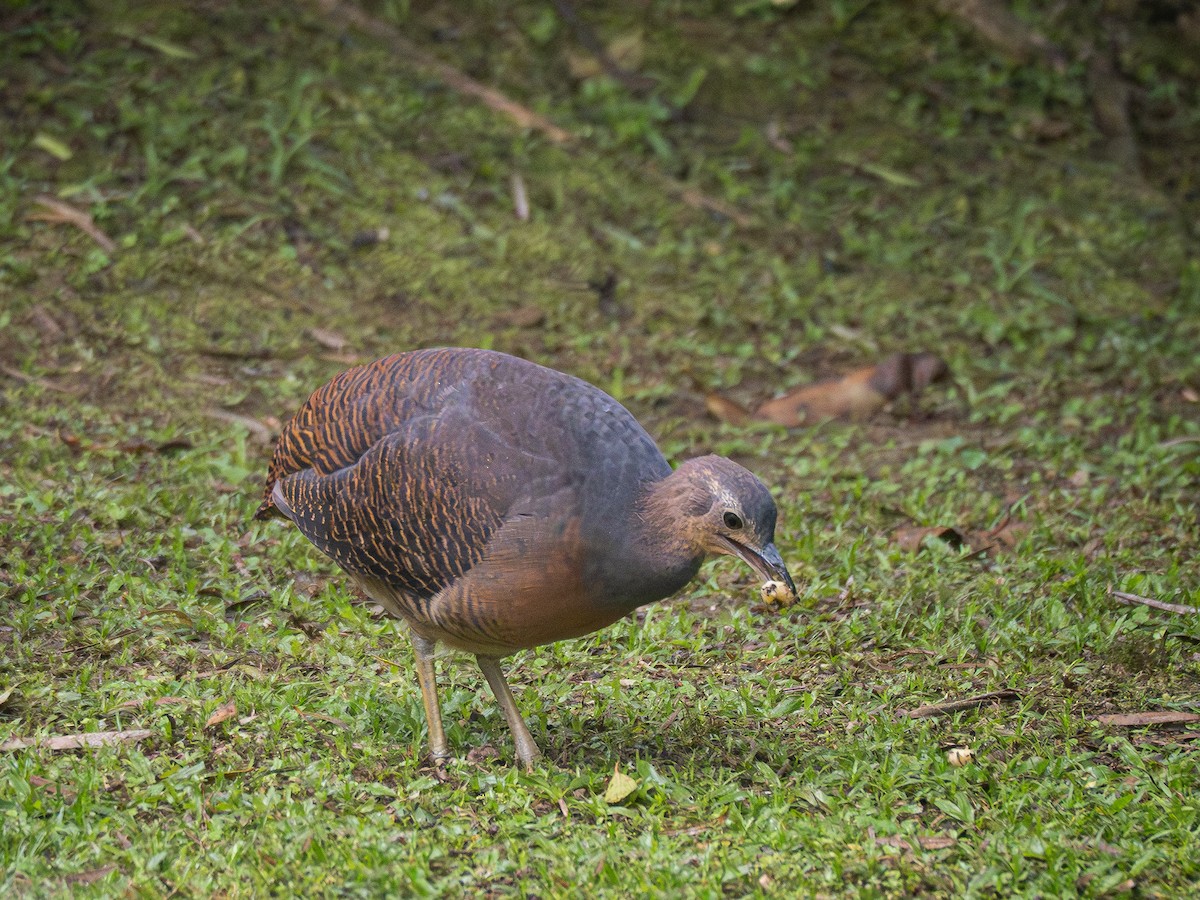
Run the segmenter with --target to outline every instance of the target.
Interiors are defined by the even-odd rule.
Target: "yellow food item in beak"
[[[784,582],[773,580],[765,582],[760,588],[760,594],[763,601],[770,605],[782,607],[787,607],[796,601],[796,595]]]

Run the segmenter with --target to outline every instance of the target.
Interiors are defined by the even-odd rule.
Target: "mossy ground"
[[[1147,23],[1127,60],[1155,130],[1142,135],[1146,178],[1130,177],[1104,161],[1079,64],[1061,73],[1001,63],[955,24],[906,4],[614,4],[585,11],[605,39],[642,30],[643,64],[660,85],[639,99],[605,78],[573,82],[563,49],[573,44],[549,4],[377,4],[411,39],[582,136],[577,148],[559,148],[409,68],[380,42],[336,27],[307,4],[10,3],[0,38],[0,739],[146,727],[152,738],[116,749],[0,752],[0,892],[163,895],[332,894],[687,896],[903,895],[1186,896],[1200,884],[1200,818],[1195,733],[1105,728],[1100,713],[1197,709],[1199,621],[1114,603],[1110,589],[1200,606],[1196,489],[1200,368],[1196,66]],[[467,661],[443,661],[443,703],[454,748],[495,747],[438,773],[425,765],[423,718],[408,647],[292,529],[250,523],[269,453],[268,435],[316,386],[347,365],[400,349],[447,344],[496,347],[582,375],[625,401],[675,459],[710,451],[736,456],[776,489],[780,546],[802,584],[801,603],[782,616],[754,607],[750,573],[718,561],[685,593],[598,634],[510,659],[520,703],[549,760],[532,776],[514,770],[505,724]],[[705,417],[704,393],[715,388],[747,402],[905,350],[941,353],[954,382],[858,425],[733,428]],[[981,555],[934,545],[914,554],[890,536],[905,523],[996,530],[1007,545]],[[86,211],[117,246],[109,253],[76,227],[31,219],[42,193]],[[662,176],[695,186],[753,215],[749,228],[685,205]],[[945,717],[909,719],[904,709],[999,690],[1017,699]],[[1058,39],[1101,10],[1091,2],[1037,23]],[[619,806],[602,799],[615,764],[641,781]],[[527,184],[531,218],[514,216],[513,175]],[[944,750],[969,745],[977,761],[954,768]],[[237,714],[208,728],[209,715],[232,700]],[[615,305],[594,284],[616,274]]]

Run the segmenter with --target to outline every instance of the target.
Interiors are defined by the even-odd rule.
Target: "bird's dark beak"
[[[776,546],[772,542],[761,548],[752,548],[719,534],[718,538],[729,554],[737,556],[749,565],[766,581],[780,582],[786,586],[793,599],[798,595],[792,578]]]

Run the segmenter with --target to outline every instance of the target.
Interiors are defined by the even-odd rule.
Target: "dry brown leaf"
[[[1191,723],[1200,721],[1200,714],[1176,711],[1150,711],[1126,714],[1111,714],[1101,715],[1096,718],[1101,724],[1124,727],[1136,727]]]
[[[874,414],[888,402],[904,394],[917,394],[933,383],[947,377],[948,369],[940,357],[930,353],[893,354],[876,365],[858,369],[839,379],[828,380],[799,388],[783,396],[766,402],[755,413],[756,417],[789,427],[795,427],[805,422],[832,419],[862,420]]]
[[[237,715],[237,709],[236,702],[232,700],[217,708],[208,718],[205,723],[205,728],[213,727],[230,719]]]
[[[468,762],[475,764],[486,762],[488,760],[499,757],[499,751],[490,745],[482,745],[470,749],[467,754],[467,758]]]
[[[901,526],[892,532],[891,537],[892,541],[903,550],[910,552],[919,552],[925,545],[926,539],[932,537],[943,542],[955,550],[961,549],[966,542],[962,534],[953,527],[945,526]]]
[[[1011,550],[1016,547],[1029,531],[1029,523],[1007,520],[1000,526],[984,535],[982,543],[990,544],[1006,550]],[[978,542],[973,540],[973,546]]]
[[[139,730],[95,732],[55,736],[44,739],[30,738],[14,738],[0,744],[0,752],[35,748],[55,751],[81,749],[87,747],[101,747],[144,740],[152,736],[153,731],[146,729]]]
[[[710,415],[719,420],[737,426],[744,426],[752,420],[752,414],[742,406],[734,401],[716,393],[708,393],[705,398],[705,406]]]
[[[59,795],[69,802],[74,800],[76,793],[73,789],[66,787],[61,787],[50,780],[36,775],[29,776],[29,782],[31,786],[42,788],[48,793]]]

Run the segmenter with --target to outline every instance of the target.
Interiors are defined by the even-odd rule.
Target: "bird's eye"
[[[726,511],[723,516],[723,520],[726,527],[733,530],[740,529],[743,527],[743,520],[735,513],[731,511]]]

